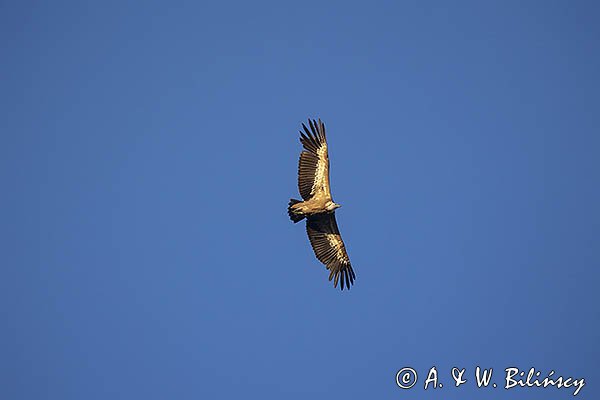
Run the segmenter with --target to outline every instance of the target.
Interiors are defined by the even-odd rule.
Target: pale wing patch
[[[325,236],[330,245],[334,249],[336,256],[340,261],[347,262],[349,261],[345,251],[345,247],[343,243],[339,234],[325,234]]]
[[[311,196],[318,192],[327,192],[327,183],[326,179],[328,172],[327,146],[324,142],[318,150],[318,159],[316,171],[315,176],[315,180],[313,186],[311,190]]]

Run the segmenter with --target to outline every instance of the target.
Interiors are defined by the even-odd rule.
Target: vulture
[[[288,214],[291,220],[296,223],[306,219],[306,230],[311,245],[317,259],[324,264],[329,271],[329,281],[333,280],[336,288],[339,280],[341,291],[345,288],[349,289],[354,282],[356,276],[352,267],[336,221],[335,210],[342,206],[333,201],[330,189],[328,149],[324,123],[320,119],[318,121],[308,119],[309,130],[306,125],[302,124],[304,132],[300,130],[300,141],[303,147],[299,160],[298,173],[298,188],[303,201],[291,198],[288,207]]]

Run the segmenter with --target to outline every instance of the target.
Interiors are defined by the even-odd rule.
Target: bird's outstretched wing
[[[304,132],[300,131],[300,140],[304,149],[300,155],[298,170],[298,183],[299,191],[303,199],[307,200],[315,196],[323,196],[324,198],[331,199],[329,180],[329,163],[326,138],[325,127],[321,120],[317,121],[308,119],[310,131],[305,124],[302,124]]]
[[[308,217],[306,228],[309,239],[316,256],[330,271],[329,280],[334,279],[334,287],[337,287],[338,280],[341,276],[341,289],[348,288],[353,284],[356,277],[352,267],[338,228],[334,213],[324,213]]]

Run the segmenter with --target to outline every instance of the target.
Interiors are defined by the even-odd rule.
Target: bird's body
[[[329,182],[329,164],[327,144],[324,124],[320,121],[309,120],[310,131],[303,123],[304,132],[300,132],[301,136],[300,140],[304,148],[300,156],[298,171],[298,183],[299,191],[304,201],[291,199],[288,205],[288,214],[294,223],[307,219],[306,228],[309,239],[316,256],[330,271],[329,280],[334,279],[334,286],[337,286],[338,280],[341,276],[341,289],[348,288],[354,282],[355,274],[350,263],[344,244],[341,238],[335,217],[335,210],[341,206],[333,201],[331,194]]]
[[[334,202],[324,197],[317,197],[304,201],[297,201],[299,202],[291,205],[293,213],[299,216],[309,216],[326,212],[332,212],[336,208]]]

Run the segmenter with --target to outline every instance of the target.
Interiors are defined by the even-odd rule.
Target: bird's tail
[[[295,223],[296,223],[304,219],[305,217],[304,215],[298,214],[292,209],[292,206],[296,204],[301,202],[300,200],[292,199],[290,199],[290,201],[288,205],[288,214],[291,220]]]

